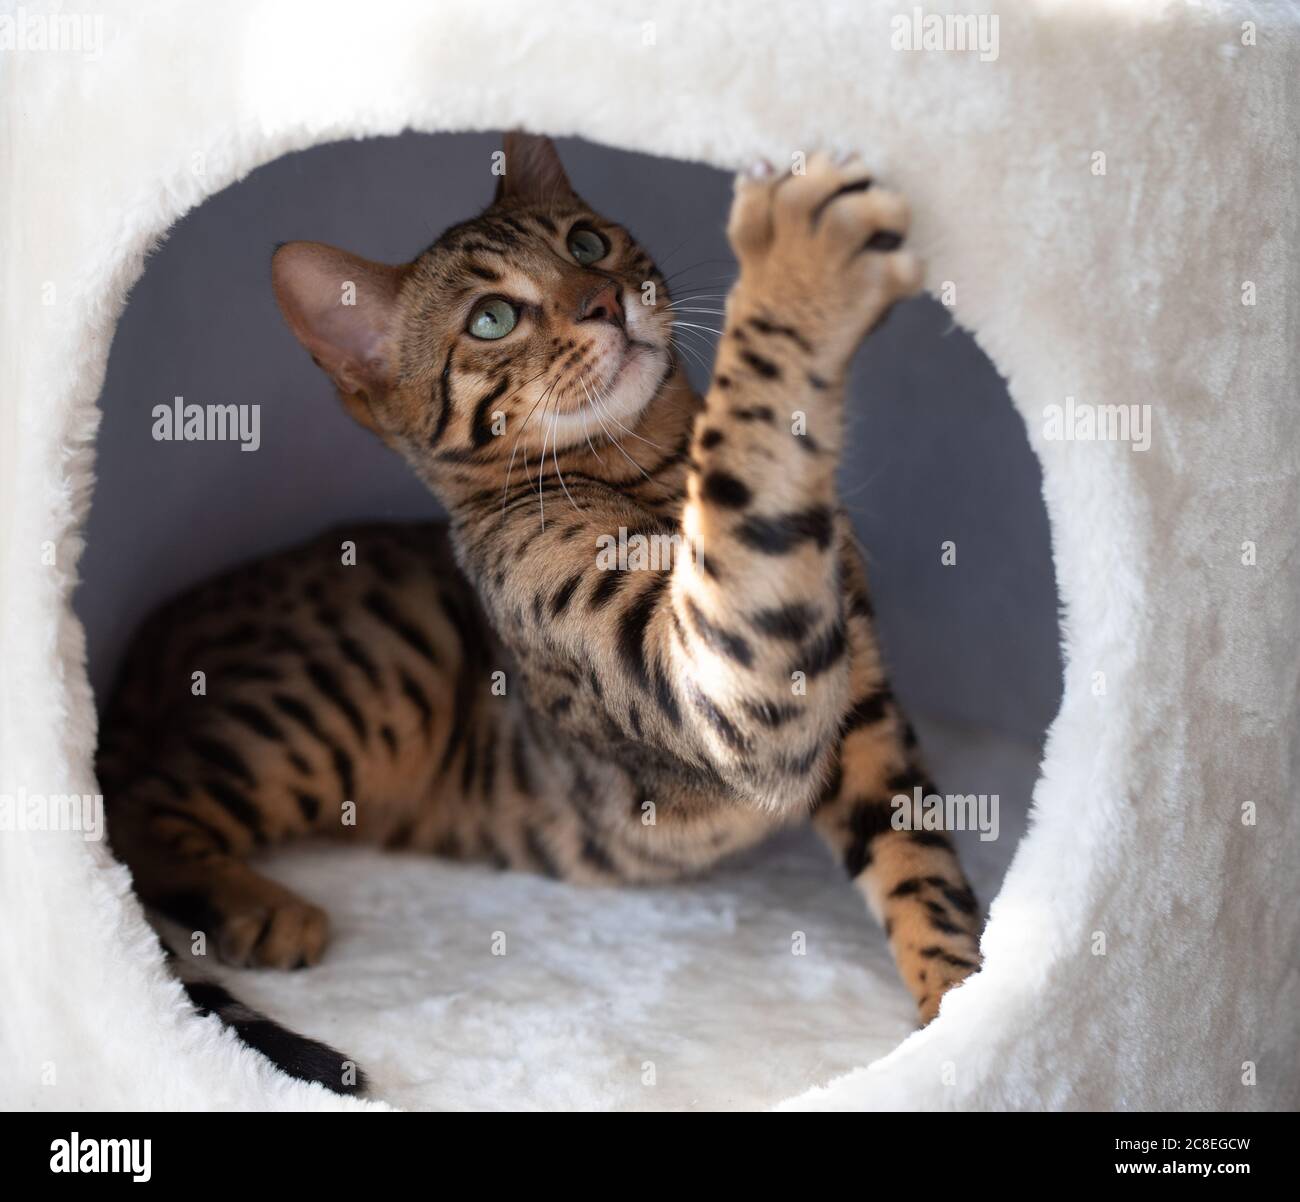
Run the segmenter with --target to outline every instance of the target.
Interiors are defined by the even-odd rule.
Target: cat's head
[[[573,191],[550,139],[508,134],[496,198],[480,216],[451,228],[413,262],[399,267],[378,264],[320,243],[290,242],[276,250],[271,268],[276,299],[291,330],[333,381],[351,414],[423,468],[435,460],[466,462],[495,457],[498,436],[521,453],[580,445],[607,429],[631,428],[673,370],[670,311],[663,277],[626,230],[593,212]]]

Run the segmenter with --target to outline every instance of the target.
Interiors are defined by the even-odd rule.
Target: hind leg
[[[305,546],[235,569],[169,604],[146,623],[134,641],[105,717],[97,762],[108,809],[108,835],[117,854],[130,868],[143,901],[212,938],[213,952],[234,965],[293,967],[318,961],[327,940],[324,911],[258,873],[246,860],[255,852],[304,835],[328,835],[382,845],[427,820],[427,782],[456,719],[452,682],[470,670],[465,634],[472,623],[452,618],[471,603],[438,527],[366,527],[326,533]],[[345,533],[361,558],[346,566],[338,551]],[[205,689],[192,694],[192,678],[201,669]]]
[[[215,782],[187,787],[168,771],[141,778],[111,800],[110,832],[115,852],[130,867],[140,899],[174,920],[211,936],[217,957],[230,965],[293,968],[315,964],[322,955],[329,933],[326,912],[254,870],[244,860],[256,847],[310,830],[306,816],[289,824],[271,825],[264,814],[268,807],[249,802],[253,809],[238,818],[217,798],[224,790]]]

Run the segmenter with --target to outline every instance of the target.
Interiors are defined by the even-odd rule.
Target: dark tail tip
[[[339,1095],[356,1096],[365,1093],[368,1082],[365,1074],[353,1060],[326,1044],[294,1032],[240,1002],[223,987],[209,981],[182,981],[184,988],[201,1015],[211,1013],[233,1029],[242,1041],[259,1052],[287,1074],[303,1081],[318,1083]]]
[[[305,1081],[316,1082],[341,1095],[361,1095],[367,1087],[367,1080],[363,1071],[345,1055],[322,1042],[297,1034],[269,1019],[259,1018],[231,1024],[243,1041],[264,1055],[289,1075]]]

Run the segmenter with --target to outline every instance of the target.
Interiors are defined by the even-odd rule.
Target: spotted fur
[[[907,206],[856,167],[814,155],[805,174],[752,174],[739,180],[728,232],[740,262],[708,394],[695,395],[672,346],[674,313],[665,276],[626,231],[592,212],[571,189],[549,141],[511,136],[499,195],[482,216],[450,229],[410,265],[386,268],[313,243],[282,246],[273,262],[274,289],[290,327],[333,380],[349,412],[404,457],[448,509],[450,524],[347,526],[211,581],[160,611],[139,634],[105,720],[100,762],[113,842],[146,902],[212,936],[224,961],[287,968],[315,963],[326,948],[326,914],[249,867],[250,852],[305,834],[330,835],[594,883],[666,881],[699,871],[788,824],[811,819],[885,928],[902,976],[928,1022],[946,991],[978,967],[978,907],[945,834],[893,829],[891,798],[930,784],[878,653],[862,558],[836,497],[846,365],[863,334],[920,281],[906,250]],[[620,535],[674,544],[671,565],[607,571],[599,552]],[[476,339],[469,327],[489,297],[508,303],[518,322],[504,338]],[[583,265],[570,250],[576,228],[595,233],[605,253]],[[206,673],[206,694],[191,690],[193,672]]]

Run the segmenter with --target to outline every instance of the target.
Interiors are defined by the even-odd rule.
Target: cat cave
[[[1009,7],[848,3],[705,7],[672,1],[614,14],[577,3],[466,5],[203,5],[190,1],[18,10],[0,64],[7,141],[0,458],[0,945],[2,1101],[9,1108],[283,1108],[1285,1109],[1300,1106],[1300,815],[1300,417],[1300,232],[1293,82],[1300,67],[1300,16],[1254,4],[1030,0]],[[374,1083],[367,1097],[345,1098],[289,1078],[187,1002],[108,844],[78,829],[23,829],[24,799],[93,795],[97,726],[82,624],[71,608],[96,491],[97,439],[110,344],[149,254],[189,211],[281,156],[351,139],[514,128],[729,170],[822,147],[851,148],[912,201],[912,246],[927,263],[927,282],[1001,373],[1040,467],[1060,606],[1064,693],[1041,753],[1020,840],[996,866],[971,866],[987,912],[982,966],[919,1032],[880,935],[834,866],[797,845],[671,890],[584,891],[529,877],[372,852],[294,851],[275,872],[336,912],[336,945],[307,973],[220,973],[233,992],[294,1028],[353,1052]],[[995,735],[937,736],[938,773],[999,754]]]

